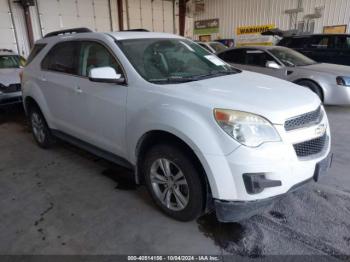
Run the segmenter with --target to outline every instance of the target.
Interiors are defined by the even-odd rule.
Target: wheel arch
[[[209,181],[203,164],[195,150],[182,139],[175,135],[167,131],[159,130],[153,130],[147,132],[140,138],[138,142],[135,150],[136,160],[136,175],[137,183],[144,184],[144,175],[145,175],[142,171],[142,167],[144,159],[148,150],[154,146],[158,144],[164,143],[173,145],[178,147],[185,151],[191,158],[196,167],[200,172],[202,176],[202,182],[205,189],[205,196],[206,202],[204,208],[208,210],[211,206],[211,189]]]
[[[317,86],[321,92],[322,98],[322,102],[324,102],[325,98],[325,91],[321,84],[316,81],[316,80],[308,78],[302,78],[292,81],[296,84],[299,84],[300,82],[305,81],[311,82],[316,85],[317,85]]]

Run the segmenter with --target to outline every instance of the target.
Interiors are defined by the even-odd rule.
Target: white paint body
[[[90,33],[48,38],[40,41],[48,45],[24,71],[23,82],[23,92],[24,100],[31,96],[38,103],[51,129],[56,129],[124,158],[135,166],[137,162],[136,147],[143,135],[151,131],[158,130],[170,133],[181,139],[195,152],[205,171],[209,182],[213,198],[232,201],[249,201],[268,198],[285,193],[295,185],[313,177],[316,164],[327,156],[330,150],[330,139],[325,151],[315,158],[299,159],[294,151],[293,144],[315,138],[317,126],[286,132],[283,125],[286,119],[316,110],[321,105],[318,97],[310,91],[288,82],[271,77],[244,71],[238,74],[179,84],[159,85],[148,82],[139,75],[115,42],[117,40],[141,38],[180,38],[173,35],[158,33],[123,32],[110,34]],[[40,70],[40,61],[55,43],[72,39],[86,39],[102,41],[112,50],[125,70],[127,86],[105,83],[93,83],[87,78]],[[214,108],[222,108],[243,111],[260,115],[271,121],[281,137],[281,142],[265,143],[256,148],[250,148],[242,145],[225,133],[215,121],[213,113]],[[266,189],[261,193],[254,195],[247,194],[241,174],[266,172],[267,178],[281,180],[282,186]],[[330,132],[327,117],[325,113],[321,124],[327,125],[327,133],[330,138]]]

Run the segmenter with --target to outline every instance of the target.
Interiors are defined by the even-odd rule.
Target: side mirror
[[[123,78],[121,74],[117,74],[114,68],[110,67],[97,67],[99,68],[94,68],[90,70],[89,75],[89,80],[93,82],[112,83],[120,84],[124,84],[125,83],[125,79]]]
[[[281,66],[279,65],[274,61],[269,61],[266,63],[266,67],[268,68],[275,69],[281,69]]]

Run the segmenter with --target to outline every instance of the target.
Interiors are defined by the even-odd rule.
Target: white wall
[[[288,15],[283,12],[288,9],[293,9],[297,7],[298,0],[205,0],[205,12],[194,15],[194,20],[199,20],[215,18],[220,18],[220,33],[213,36],[214,37],[228,38],[235,36],[236,28],[240,26],[258,25],[269,24],[274,24],[278,27],[285,30],[289,29],[290,20]],[[340,25],[344,24],[348,25],[348,32],[350,32],[350,0],[303,0],[303,4],[304,12],[298,15],[298,20],[302,20],[306,14],[314,13],[315,7],[324,6],[324,13],[322,18],[315,20],[315,33],[321,33],[323,30],[323,26],[334,25]],[[193,36],[193,27],[189,32],[189,36]]]
[[[44,35],[53,31],[77,27],[87,27],[97,32],[119,31],[118,19],[117,0],[36,0],[37,6],[30,7],[34,37],[35,40],[39,39]],[[176,16],[174,21],[173,0],[123,0],[124,29],[144,28],[153,31],[173,33],[175,28],[175,32],[178,32],[178,5],[176,5]],[[30,51],[26,29],[23,9],[20,4],[10,0],[12,13],[14,18],[14,25],[12,22],[10,9],[8,4],[8,0],[0,0],[0,48],[10,48],[17,51],[18,49],[21,54],[27,56]],[[16,35],[19,40],[16,42]]]

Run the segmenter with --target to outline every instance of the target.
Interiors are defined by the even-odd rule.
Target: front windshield
[[[228,48],[224,45],[220,43],[215,43],[213,42],[209,44],[217,53],[223,51],[227,49]]]
[[[193,42],[185,39],[133,39],[131,40],[124,40],[117,42],[131,63],[143,78],[150,82],[167,84],[168,83],[179,83],[183,82],[196,81],[202,79],[240,72],[235,69],[201,47]]]
[[[315,61],[294,50],[286,48],[280,48],[276,47],[269,50],[273,55],[277,58],[286,66],[293,66],[291,67],[298,66],[306,66],[311,65],[316,63]]]
[[[18,56],[12,55],[2,55],[4,56],[0,56],[0,69],[11,68],[18,68],[20,67],[19,58]]]

